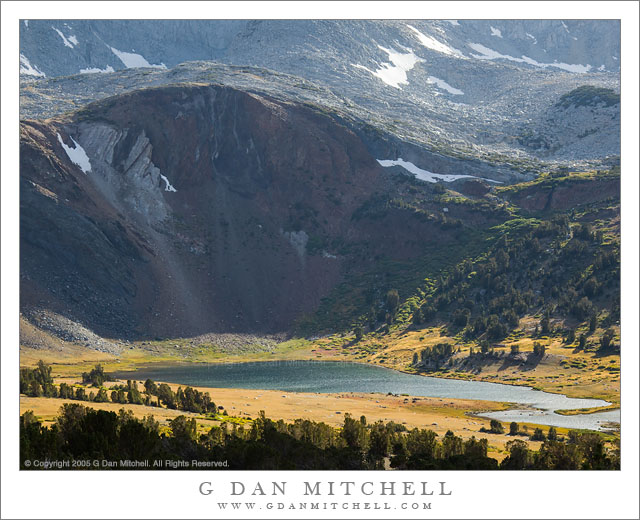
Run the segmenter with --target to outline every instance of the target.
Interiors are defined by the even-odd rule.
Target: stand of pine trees
[[[170,421],[170,433],[161,433],[159,423],[150,415],[141,420],[122,408],[119,413],[91,409],[76,403],[65,403],[52,427],[43,426],[29,410],[20,417],[20,462],[28,460],[96,460],[118,461],[125,459],[143,461],[168,460],[228,461],[228,469],[271,469],[275,470],[328,469],[359,470],[393,468],[402,470],[433,469],[495,470],[502,469],[619,469],[619,450],[609,450],[598,434],[572,432],[566,441],[546,439],[538,452],[529,450],[526,442],[516,439],[506,444],[509,454],[500,465],[487,455],[488,444],[486,439],[463,439],[450,432],[440,439],[434,431],[417,428],[407,431],[405,427],[392,422],[368,424],[364,416],[356,420],[346,413],[342,428],[334,428],[326,424],[300,419],[290,423],[268,419],[262,412],[246,429],[226,423],[212,427],[205,433],[198,433],[195,419],[180,416]]]

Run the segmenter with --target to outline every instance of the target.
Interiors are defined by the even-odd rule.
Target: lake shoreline
[[[281,367],[298,367],[302,370],[309,369],[315,365],[323,369],[332,364],[373,369],[385,368],[393,373],[405,376],[421,375],[436,383],[436,388],[423,387],[407,385],[404,391],[364,390],[358,385],[329,390],[326,385],[317,391],[310,389],[287,386],[285,381],[274,387],[272,381],[280,381],[279,377],[269,378],[265,381],[254,381],[245,387],[221,385],[223,387],[246,391],[260,389],[266,391],[279,391],[295,393],[312,393],[318,395],[333,395],[343,393],[361,393],[373,396],[382,396],[407,397],[459,399],[499,403],[503,406],[502,413],[510,411],[514,414],[528,412],[539,419],[542,413],[546,421],[560,421],[578,429],[601,429],[598,424],[599,416],[595,416],[589,420],[581,420],[576,416],[597,414],[604,410],[611,411],[614,404],[603,400],[577,399],[558,393],[540,391],[539,395],[533,396],[534,389],[525,385],[507,385],[500,382],[472,381],[466,379],[440,378],[422,374],[417,374],[382,366],[343,360],[274,360],[272,361],[248,361],[206,364],[207,370],[206,374],[191,373],[188,378],[181,377],[179,372],[193,368],[203,369],[205,364],[186,361],[151,363],[146,362],[138,365],[133,369],[119,370],[115,372],[116,376],[123,379],[129,378],[161,380],[168,379],[174,384],[212,388],[220,388],[220,378],[229,378],[233,381],[251,381],[252,373],[250,365],[265,365],[264,370],[276,370],[276,375],[280,376],[284,372]],[[506,398],[496,398],[496,392],[504,391],[503,387],[520,388],[525,391]],[[373,382],[388,387],[404,383],[391,378]],[[594,409],[591,414],[565,413],[573,409],[577,410]],[[562,419],[555,414],[555,410],[564,410],[563,416],[576,418],[571,420]],[[364,371],[362,380],[368,384],[371,371]],[[242,375],[230,376],[228,372],[220,372],[222,368],[238,372]],[[180,371],[168,378],[166,372],[178,367]],[[573,401],[575,408],[567,408],[563,400]],[[449,382],[459,381],[462,385],[452,386]],[[212,378],[216,383],[207,383],[205,378]],[[594,401],[591,409],[585,401]],[[358,375],[354,375],[356,381],[362,383]],[[534,418],[527,421],[536,422]],[[480,393],[476,397],[473,392]],[[210,374],[209,369],[215,372]]]
[[[422,376],[444,381],[478,382],[495,384],[527,389],[541,390],[546,393],[571,398],[607,401],[606,405],[594,406],[585,412],[582,407],[571,408],[566,406],[562,408],[562,414],[571,415],[584,415],[597,413],[604,409],[611,409],[615,406],[620,407],[615,395],[585,392],[585,388],[566,387],[571,391],[563,394],[562,390],[546,385],[542,388],[533,386],[524,381],[496,380],[491,376],[466,373],[461,377],[453,372],[443,377],[442,373],[427,373],[408,370],[382,363],[376,364],[364,360],[350,359],[338,359],[313,350],[305,353],[298,345],[289,351],[274,352],[276,359],[265,358],[258,354],[252,353],[236,356],[227,355],[194,359],[190,356],[179,359],[164,356],[159,353],[152,353],[138,346],[132,346],[130,351],[100,361],[107,371],[121,373],[124,378],[126,373],[132,374],[141,370],[159,368],[183,367],[214,366],[223,364],[244,365],[251,363],[270,363],[293,364],[297,363],[354,364],[362,366],[387,369],[392,372],[409,376]],[[58,370],[59,375],[80,375],[83,371],[91,369],[95,363],[85,359],[80,362],[66,363],[60,359],[50,361]],[[34,351],[27,356],[34,359],[29,364],[34,364],[41,354]],[[513,403],[512,408],[522,408],[522,403]],[[511,402],[506,399],[500,402]],[[314,352],[315,358],[310,356]],[[21,358],[23,354],[21,346]]]
[[[222,359],[218,359],[210,361],[200,360],[190,361],[146,361],[135,368],[124,368],[114,373],[144,370],[146,368],[169,368],[177,366],[195,366],[207,364],[216,365],[226,365],[262,363],[280,363],[285,364],[308,363],[328,363],[355,364],[384,369],[412,376],[428,377],[445,380],[472,381],[526,388],[530,388],[535,391],[541,391],[545,393],[566,397],[568,395],[556,390],[540,389],[520,382],[502,381],[495,382],[473,377],[457,377],[453,375],[445,377],[437,373],[414,372],[402,369],[355,360],[323,359],[285,359],[263,360],[248,360],[230,361]],[[609,401],[607,404],[586,409],[582,408],[572,408],[553,410],[560,415],[577,415],[597,413],[603,411],[619,409],[620,405]],[[512,409],[528,409],[529,407],[524,403],[505,401],[495,401],[509,404]],[[596,396],[587,396],[582,399],[606,400]],[[383,391],[378,394],[384,395]]]

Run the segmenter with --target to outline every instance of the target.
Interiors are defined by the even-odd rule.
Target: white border
[[[212,506],[216,498],[198,496],[197,485],[204,480],[213,481],[217,489],[232,480],[256,481],[288,480],[290,485],[305,480],[447,481],[455,495],[432,498],[433,510],[413,515],[411,511],[321,511],[314,516],[311,511],[259,511],[266,518],[332,517],[375,518],[405,517],[478,518],[638,518],[638,148],[638,3],[630,2],[174,2],[2,2],[2,16],[2,386],[2,518],[153,518],[213,518],[225,515]],[[622,324],[622,385],[623,460],[621,472],[436,472],[264,472],[199,472],[175,473],[159,472],[114,474],[73,472],[18,472],[17,389],[18,343],[18,136],[18,19],[51,18],[348,18],[399,18],[408,19],[459,18],[462,13],[464,18],[509,18],[622,19],[622,234]],[[244,510],[237,517],[251,517]]]

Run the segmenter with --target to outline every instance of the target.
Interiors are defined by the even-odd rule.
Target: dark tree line
[[[55,397],[82,401],[99,402],[110,402],[124,404],[136,404],[157,407],[163,407],[197,413],[217,413],[218,409],[208,392],[201,392],[190,387],[183,389],[179,387],[175,393],[168,384],[163,383],[158,385],[150,379],[145,382],[143,391],[139,388],[136,381],[127,380],[126,385],[112,385],[108,392],[102,383],[114,380],[98,365],[88,373],[82,373],[83,383],[98,387],[96,392],[92,391],[87,392],[85,388],[62,383],[56,387],[51,376],[51,367],[40,360],[35,368],[21,368],[20,373],[20,393],[33,397]]]
[[[570,430],[568,439],[563,441],[548,435],[546,439],[541,430],[536,430],[531,440],[542,440],[543,442],[538,451],[529,450],[527,443],[519,439],[510,440],[506,445],[509,455],[501,462],[500,469],[525,470],[543,470],[547,469],[566,470],[613,470],[620,469],[620,459],[619,444],[613,449],[608,449],[600,436],[595,433],[581,433]]]
[[[20,461],[36,459],[72,460],[85,458],[111,460],[185,460],[218,461],[227,460],[231,469],[382,469],[388,466],[397,469],[613,469],[619,467],[619,451],[607,449],[599,435],[571,432],[566,442],[546,438],[539,452],[532,452],[525,441],[513,440],[507,444],[509,455],[501,464],[487,456],[488,444],[486,439],[471,438],[466,441],[449,431],[441,438],[433,431],[415,428],[409,431],[403,426],[392,422],[368,424],[364,415],[358,421],[345,413],[343,428],[334,428],[326,424],[299,419],[291,423],[267,419],[262,411],[247,429],[226,423],[212,427],[205,433],[199,433],[195,419],[180,416],[170,421],[170,434],[161,433],[158,422],[151,415],[139,420],[123,408],[119,413],[96,410],[75,403],[64,404],[52,427],[44,427],[30,411],[20,417]]]
[[[413,366],[431,369],[438,369],[450,359],[456,351],[453,345],[449,343],[440,343],[431,347],[427,347],[414,355],[413,362]]]

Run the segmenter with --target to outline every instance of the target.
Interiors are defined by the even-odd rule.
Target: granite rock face
[[[465,59],[488,60],[487,55],[503,55],[500,59],[525,66],[564,69],[581,66],[591,72],[602,70],[617,72],[620,67],[620,26],[618,21],[570,20],[416,20],[410,21],[388,20],[41,20],[25,20],[21,26],[20,41],[21,52],[31,64],[48,76],[65,76],[93,70],[119,69],[143,65],[171,68],[185,61],[212,60],[231,64],[262,66],[312,79],[327,79],[326,72],[332,72],[331,77],[338,79],[355,63],[368,67],[388,56],[378,45],[399,52],[424,50],[426,55]]]

